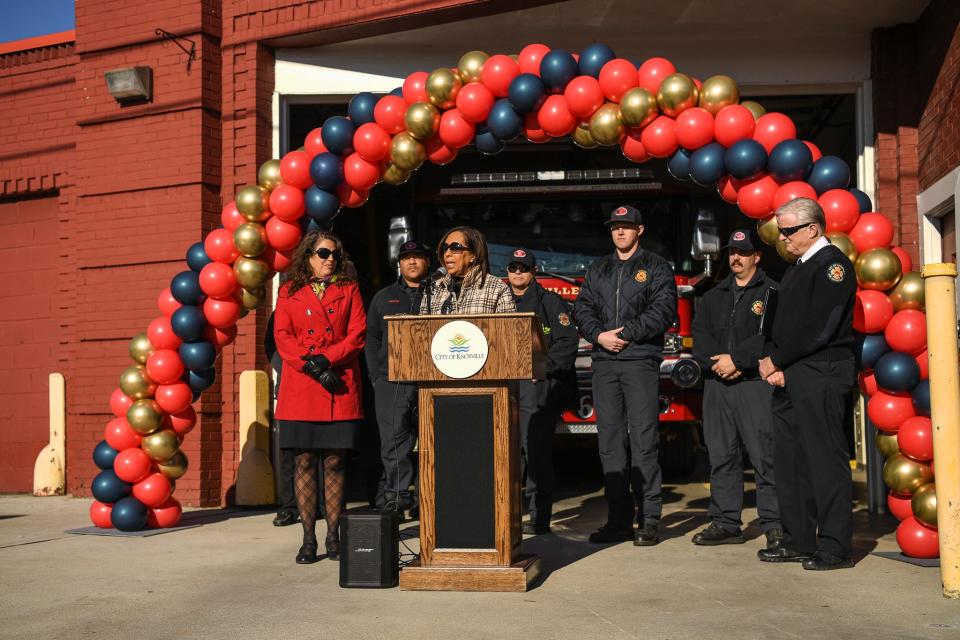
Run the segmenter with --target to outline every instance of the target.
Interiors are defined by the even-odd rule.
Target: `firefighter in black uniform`
[[[384,316],[416,313],[420,305],[419,284],[427,277],[432,252],[420,242],[408,241],[401,245],[399,252],[399,276],[396,282],[375,293],[368,310],[365,358],[374,389],[375,405],[380,441],[380,454],[384,469],[383,488],[377,500],[379,507],[400,511],[409,510],[416,512],[417,503],[416,494],[409,489],[414,480],[413,450],[417,435],[417,384],[396,383],[388,381],[388,356],[387,323]]]
[[[788,252],[800,259],[788,270],[781,285],[769,355],[758,362],[762,377],[775,387],[772,402],[774,421],[774,465],[777,476],[777,490],[784,532],[780,546],[758,551],[759,559],[770,562],[802,562],[805,570],[827,570],[851,567],[852,528],[852,482],[844,424],[855,379],[852,320],[857,283],[853,266],[846,256],[824,237],[825,216],[818,202],[800,197],[780,207],[776,213],[781,238]]]
[[[770,549],[777,546],[782,536],[774,479],[771,401],[772,387],[759,376],[758,362],[765,354],[766,337],[761,332],[761,322],[769,300],[769,290],[779,287],[758,265],[762,254],[761,245],[756,233],[748,230],[736,230],[731,234],[727,248],[731,273],[702,298],[693,325],[693,355],[706,373],[703,400],[703,432],[711,466],[709,515],[711,522],[707,528],[693,536],[693,543],[699,545],[742,544],[743,468],[742,448],[746,450],[755,471],[758,515]]]
[[[547,357],[546,380],[521,381],[519,391],[519,415],[521,439],[521,458],[526,474],[525,494],[529,502],[530,521],[523,523],[523,533],[538,535],[549,533],[552,510],[554,478],[552,454],[553,435],[563,407],[575,393],[577,388],[574,365],[579,342],[579,337],[568,307],[564,300],[555,293],[544,289],[536,280],[536,259],[531,251],[518,247],[512,254],[507,268],[508,278],[518,311],[536,313],[540,323]]]
[[[583,336],[593,344],[593,397],[597,420],[598,437],[608,511],[607,522],[590,536],[590,542],[601,543],[633,539],[636,546],[649,546],[659,543],[658,527],[661,514],[661,471],[658,460],[659,368],[662,359],[663,335],[676,319],[677,292],[672,269],[665,259],[638,246],[644,229],[640,212],[631,206],[620,206],[613,210],[607,223],[616,249],[611,255],[598,259],[589,267],[575,305],[575,318]],[[640,527],[633,533],[634,514]]]

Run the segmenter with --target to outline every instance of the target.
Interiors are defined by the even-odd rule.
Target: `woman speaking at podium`
[[[448,315],[511,312],[516,311],[515,302],[509,287],[499,278],[490,276],[488,251],[486,241],[482,233],[472,227],[456,227],[447,232],[438,246],[438,260],[447,272],[433,283],[431,278],[426,280],[426,290],[421,299],[421,314],[441,314]]]
[[[303,528],[303,543],[296,558],[298,564],[317,562],[317,541],[315,531],[318,500],[318,463],[322,460],[326,524],[326,553],[333,561],[339,558],[338,528],[344,493],[346,450],[358,447],[358,421],[363,417],[360,390],[359,356],[365,346],[366,318],[357,282],[345,274],[347,258],[340,239],[328,232],[310,232],[301,242],[294,254],[290,280],[280,288],[274,319],[274,338],[284,366],[275,413],[278,422],[281,448],[293,450],[296,457],[295,494]]]

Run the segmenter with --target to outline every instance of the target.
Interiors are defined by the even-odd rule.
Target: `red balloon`
[[[642,63],[638,70],[638,86],[645,88],[655,96],[659,89],[660,85],[665,78],[670,75],[676,73],[676,68],[671,62],[663,58],[657,57],[649,59]]]
[[[883,292],[871,290],[862,290],[857,292],[855,302],[853,325],[854,329],[861,333],[876,333],[884,330],[894,313],[893,304]]]
[[[309,132],[304,142],[304,148],[311,159],[317,155],[328,151],[322,140],[322,127],[317,127]]]
[[[183,374],[185,369],[178,352],[170,349],[160,349],[149,355],[146,362],[146,368],[148,376],[153,380],[159,384],[169,384],[179,379]]]
[[[618,58],[609,61],[603,65],[599,74],[599,84],[605,97],[612,102],[619,102],[625,92],[640,85],[636,66],[628,60]]]
[[[912,271],[912,259],[908,253],[900,246],[891,246],[890,249],[900,260],[903,274]]]
[[[820,196],[818,202],[823,210],[826,221],[826,232],[832,232],[838,231],[847,233],[856,226],[860,213],[860,208],[857,200],[847,189],[833,189],[827,191]]]
[[[536,112],[531,112],[524,115],[524,121],[523,134],[528,141],[537,144],[544,143],[550,141],[550,136],[542,128],[539,123]]]
[[[147,335],[150,342],[156,349],[177,349],[183,340],[173,332],[169,318],[162,316],[155,319],[148,325]]]
[[[714,134],[716,141],[727,147],[741,140],[753,137],[756,125],[756,121],[752,113],[747,108],[737,104],[724,107],[716,114],[714,125]]]
[[[163,504],[158,507],[149,509],[147,515],[147,527],[154,529],[173,527],[179,523],[182,515],[182,508],[179,502],[175,498],[171,496]]]
[[[114,460],[114,471],[119,478],[125,482],[134,483],[140,482],[150,474],[152,467],[152,461],[149,456],[138,446],[121,450],[116,456]]]
[[[897,432],[897,440],[900,451],[905,455],[915,460],[925,462],[931,460],[934,454],[933,445],[932,424],[930,418],[922,416],[914,416],[904,421]]]
[[[387,95],[380,99],[376,104],[374,110],[374,116],[376,123],[388,133],[392,135],[400,132],[405,129],[405,123],[404,119],[407,107],[407,103],[402,97],[391,95]]]
[[[247,221],[238,210],[234,201],[232,200],[222,207],[221,216],[221,224],[226,228],[232,232]]]
[[[474,124],[465,119],[459,109],[455,108],[444,112],[441,118],[438,134],[439,138],[444,144],[452,149],[459,149],[469,144],[473,139],[475,134],[476,128]]]
[[[781,113],[772,112],[765,114],[758,119],[756,123],[753,139],[759,142],[763,145],[768,155],[778,143],[785,140],[796,138],[796,127],[792,120],[787,116]]]
[[[879,388],[872,370],[868,372],[864,371],[858,374],[858,383],[861,390],[866,396],[872,396]]]
[[[675,129],[676,125],[674,119],[660,115],[641,131],[641,141],[645,149],[650,156],[658,158],[665,158],[670,156],[677,150],[678,146]]]
[[[309,168],[311,157],[306,151],[290,151],[281,160],[280,172],[283,183],[302,189],[306,189],[313,183],[309,172]]]
[[[113,528],[111,520],[112,505],[94,500],[90,506],[89,512],[90,520],[96,527],[106,529]]]
[[[543,44],[531,44],[524,47],[520,52],[518,56],[518,65],[520,73],[529,73],[540,77],[540,66],[542,59],[551,49]]]
[[[292,263],[292,251],[285,251],[287,252],[278,251],[269,246],[261,255],[260,257],[273,271],[280,272],[286,271]]]
[[[230,265],[235,261],[239,254],[234,244],[233,237],[233,232],[223,228],[214,230],[209,233],[204,241],[204,249],[208,257],[214,261]]]
[[[213,262],[204,266],[199,275],[199,281],[200,287],[208,297],[226,297],[231,295],[236,290],[237,286],[236,278],[232,266],[218,262]],[[268,224],[278,219],[272,217],[268,222]]]
[[[916,356],[915,360],[916,360],[920,369],[920,376],[921,380],[927,380],[929,376],[929,362],[927,349],[923,351],[923,352]]]
[[[183,382],[177,382],[167,385],[159,385],[155,395],[155,399],[162,409],[166,412],[172,414],[181,412],[191,405],[193,393],[189,386]]]
[[[867,404],[867,412],[870,419],[878,429],[892,433],[897,431],[902,423],[915,414],[910,394],[899,395],[891,394],[879,389],[875,394],[870,397]]]
[[[305,213],[305,204],[303,191],[295,187],[288,185],[281,184],[274,188],[270,196],[269,203],[270,209],[273,213],[275,218],[290,222],[298,220]]]
[[[427,155],[427,158],[433,163],[439,165],[445,165],[453,161],[458,156],[458,150],[445,145],[439,136],[433,136],[424,144]]]
[[[642,131],[633,130],[628,132],[621,142],[621,149],[624,156],[635,163],[647,162],[651,157],[644,147],[641,139]]]
[[[385,159],[389,156],[391,141],[391,136],[379,125],[374,122],[369,122],[358,127],[354,135],[353,144],[357,154],[366,161],[375,163]]]
[[[412,73],[405,79],[402,88],[403,99],[409,104],[413,104],[419,102],[429,102],[429,98],[425,90],[425,86],[429,73],[420,71]]]
[[[165,416],[163,422],[164,428],[170,428],[180,437],[187,435],[196,426],[197,416],[195,409],[191,406],[189,406],[183,411]]]
[[[118,417],[109,421],[104,432],[104,438],[107,442],[109,446],[116,450],[121,451],[132,448],[136,448],[140,446],[142,436],[132,429],[125,417]]]
[[[133,399],[126,395],[120,388],[116,388],[112,393],[109,402],[112,413],[118,417],[125,417],[128,409],[133,404]]]
[[[743,213],[749,217],[756,219],[767,218],[773,211],[773,199],[780,186],[772,176],[765,175],[746,181],[738,190],[737,203]]]
[[[494,96],[487,87],[478,82],[466,83],[457,95],[456,100],[456,107],[460,112],[462,119],[474,124],[484,122],[487,118],[495,101]]]
[[[348,184],[344,182],[337,186],[336,191],[342,205],[349,208],[354,208],[359,207],[366,203],[369,197],[369,191],[365,190],[357,190],[353,188]]]
[[[219,350],[233,342],[237,334],[237,327],[236,324],[221,328],[207,325],[204,331],[204,339],[214,344]]]
[[[884,330],[884,338],[892,350],[915,355],[922,353],[926,348],[926,324],[924,312],[911,309],[907,309],[895,313]]]
[[[265,225],[265,231],[269,244],[274,248],[281,251],[288,251],[294,249],[300,241],[301,235],[301,230],[298,224],[287,222],[276,217],[272,217]],[[207,294],[216,297],[226,297],[213,294]]]
[[[901,495],[891,490],[888,494],[887,501],[888,510],[898,521],[902,521],[913,516],[911,503],[912,495],[908,494]]]
[[[159,506],[165,502],[170,496],[173,489],[169,479],[161,473],[155,472],[149,474],[143,479],[135,484],[132,491],[135,498],[148,507],[154,508]]]
[[[896,540],[904,555],[909,557],[930,559],[939,557],[939,542],[937,530],[925,526],[912,516],[903,520],[898,527],[896,533]]]
[[[738,191],[743,182],[739,180],[735,179],[730,176],[722,176],[717,183],[717,191],[723,200],[731,204],[737,204],[738,196]]]
[[[714,141],[714,116],[703,108],[695,107],[686,110],[676,117],[676,135],[679,145],[685,149],[694,150]]]
[[[498,54],[489,57],[484,63],[481,70],[480,82],[488,88],[494,96],[500,98],[508,96],[510,83],[520,74],[518,63],[508,55]]]
[[[815,162],[824,156],[818,146],[811,142],[807,141],[802,141],[808,148],[811,152],[812,156],[812,161]]]
[[[773,210],[775,211],[788,202],[797,198],[805,198],[817,200],[817,195],[815,189],[806,182],[798,181],[794,181],[785,183],[779,187],[774,196],[773,203]]]
[[[240,316],[242,307],[240,303],[232,297],[218,298],[208,297],[203,304],[203,310],[204,316],[210,326],[222,328],[235,324]]]
[[[537,113],[537,120],[541,128],[552,137],[561,137],[570,134],[576,126],[577,120],[571,112],[563,95],[549,95]]]
[[[167,287],[162,291],[158,297],[157,304],[158,308],[163,315],[169,318],[174,312],[183,305],[173,297],[169,287]]]
[[[572,79],[567,85],[563,93],[567,107],[574,116],[585,119],[590,117],[598,108],[604,104],[604,95],[599,83],[596,79],[590,76],[579,76]]]
[[[850,238],[860,254],[871,248],[888,247],[892,242],[894,234],[894,228],[892,224],[886,217],[879,213],[869,212],[860,215],[856,224],[849,233]]]
[[[371,189],[376,185],[380,178],[380,172],[379,167],[375,162],[371,162],[361,157],[359,153],[355,152],[348,156],[344,161],[344,180],[347,185],[358,191],[367,191]]]

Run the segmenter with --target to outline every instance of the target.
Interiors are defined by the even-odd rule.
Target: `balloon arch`
[[[308,135],[303,148],[261,165],[257,184],[243,187],[221,212],[222,225],[186,251],[187,270],[178,273],[157,300],[161,315],[130,342],[131,366],[124,370],[109,402],[114,415],[92,457],[102,471],[93,481],[90,515],[95,526],[126,530],[173,526],[180,520],[181,506],[173,496],[173,482],[187,471],[187,459],[178,447],[197,422],[192,403],[214,382],[217,353],[236,338],[238,318],[266,300],[264,286],[273,273],[286,270],[303,232],[329,225],[342,207],[361,207],[377,183],[402,184],[425,162],[448,164],[471,142],[484,154],[498,154],[508,141],[522,136],[534,144],[569,135],[582,149],[617,145],[633,163],[663,157],[673,178],[716,187],[720,197],[756,221],[761,238],[787,260],[772,212],[798,196],[817,200],[825,211],[829,238],[853,260],[859,285],[854,324],[859,333],[860,387],[868,397],[867,414],[879,431],[876,444],[887,459],[883,472],[891,512],[901,520],[896,539],[908,556],[935,557],[938,553],[926,348],[923,284],[906,251],[891,244],[895,230],[885,216],[874,212],[868,195],[849,187],[850,169],[842,159],[823,155],[812,142],[798,140],[795,124],[783,113],[768,113],[756,102],[742,101],[732,78],[718,74],[702,81],[681,73],[666,58],[649,58],[638,67],[603,44],[591,44],[577,55],[533,43],[516,55],[491,55],[477,50],[464,54],[456,67],[413,73],[388,96],[359,93],[349,101],[348,116],[333,116]]]

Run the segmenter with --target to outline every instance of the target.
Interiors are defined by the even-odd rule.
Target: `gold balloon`
[[[913,514],[920,522],[934,528],[937,527],[937,503],[935,483],[931,482],[922,486],[914,492],[911,504]]]
[[[490,57],[488,53],[481,51],[470,51],[462,56],[457,65],[460,78],[466,83],[479,81],[482,68],[485,61]]]
[[[142,435],[150,434],[160,428],[164,416],[163,411],[155,400],[151,398],[145,398],[133,402],[126,414],[127,420],[133,430]]]
[[[234,232],[234,244],[237,250],[244,256],[251,258],[257,257],[265,251],[267,247],[267,237],[263,225],[255,222],[247,222],[239,226]]]
[[[856,263],[858,257],[858,253],[855,245],[845,232],[828,232],[826,235],[831,244],[832,244],[842,251],[852,263]]]
[[[639,87],[627,91],[621,98],[619,105],[621,120],[626,127],[644,127],[655,119],[659,113],[659,108],[656,97],[649,90]]]
[[[675,73],[665,78],[661,84],[657,94],[657,99],[661,112],[670,117],[675,117],[687,109],[697,105],[699,97],[699,91],[696,85],[690,77],[681,73]]]
[[[276,159],[272,159],[263,163],[258,170],[258,184],[262,187],[268,190],[272,190],[282,182],[280,170],[280,160]]]
[[[410,171],[400,169],[392,163],[388,163],[387,167],[382,177],[383,182],[394,186],[403,184],[412,176]]]
[[[156,349],[149,340],[146,333],[140,333],[132,338],[129,347],[129,354],[133,360],[140,364],[145,364],[147,359]]]
[[[241,304],[246,310],[252,310],[257,308],[262,305],[266,298],[266,291],[265,287],[260,287],[255,289],[249,290],[241,287],[238,291],[238,297]]]
[[[234,271],[235,277],[239,285],[246,289],[257,289],[265,284],[270,274],[269,266],[262,260],[241,256],[234,262]]]
[[[585,123],[580,123],[574,130],[571,136],[574,143],[578,146],[584,149],[592,149],[598,147],[599,143],[595,140],[590,132],[589,122]]]
[[[932,480],[933,476],[929,465],[912,460],[901,453],[892,454],[886,461],[882,472],[884,483],[894,491],[901,494],[912,494],[918,489]]]
[[[391,144],[390,157],[391,162],[399,169],[409,171],[413,171],[422,165],[426,158],[426,152],[422,144],[407,132],[402,132],[395,135]]]
[[[859,255],[854,265],[858,283],[861,288],[881,291],[885,291],[895,286],[901,277],[901,264],[899,259],[890,249],[878,247],[865,251]]]
[[[706,79],[699,91],[699,106],[715,115],[724,107],[739,103],[739,90],[735,81],[727,75],[715,75]]]
[[[134,365],[124,370],[120,377],[120,388],[126,395],[135,400],[152,397],[156,391],[157,385],[154,381],[149,378],[143,365]]]
[[[169,479],[174,480],[178,479],[184,475],[188,469],[188,460],[185,454],[181,451],[177,451],[171,458],[163,462],[158,462],[158,467],[160,472]]]
[[[268,190],[258,185],[244,187],[237,192],[235,199],[236,207],[243,217],[252,222],[260,222],[265,220],[269,215],[267,206],[269,195]]]
[[[151,459],[157,462],[163,462],[168,460],[174,456],[179,450],[179,442],[176,433],[171,429],[162,429],[148,435],[144,436],[141,442],[141,447]]]
[[[408,133],[418,140],[425,140],[431,137],[438,131],[441,117],[438,109],[431,104],[423,102],[416,102],[407,109],[405,116],[405,124]]]
[[[432,104],[436,107],[442,109],[450,109],[455,105],[455,101],[463,83],[458,74],[448,68],[439,68],[430,73],[425,84],[425,90]]]
[[[777,252],[780,257],[785,261],[791,264],[797,262],[798,256],[792,254],[787,251],[785,244],[782,240],[778,239],[775,246]]]
[[[779,237],[779,229],[776,216],[771,216],[765,220],[761,220],[757,222],[757,232],[760,238],[766,245],[776,247]]]
[[[920,273],[911,271],[903,274],[899,282],[896,286],[888,295],[893,305],[895,311],[910,309],[923,311],[925,307],[925,296],[924,283]]]
[[[613,103],[606,103],[597,110],[590,119],[589,126],[589,133],[598,144],[605,146],[612,146],[618,144],[625,133],[625,127],[621,119],[618,105]]]
[[[751,112],[756,120],[766,113],[766,109],[758,103],[753,101],[744,101],[740,103],[740,104]]]
[[[899,447],[896,433],[890,433],[878,431],[875,440],[877,449],[884,458],[888,458],[893,455],[899,453]]]

